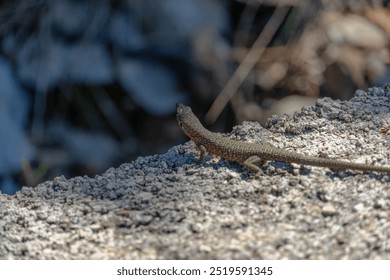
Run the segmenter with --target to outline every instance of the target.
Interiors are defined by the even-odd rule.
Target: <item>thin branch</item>
[[[277,7],[272,16],[265,26],[263,30],[256,40],[251,48],[228,82],[215,100],[204,118],[207,123],[213,123],[218,117],[227,104],[237,91],[241,84],[247,77],[262,55],[265,49],[272,39],[275,33],[282,23],[289,10],[289,7]]]

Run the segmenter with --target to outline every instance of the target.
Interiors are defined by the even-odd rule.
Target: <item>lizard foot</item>
[[[256,178],[254,179],[259,179],[263,177],[264,176],[264,172],[262,170],[258,170],[260,171],[257,171],[254,177]]]

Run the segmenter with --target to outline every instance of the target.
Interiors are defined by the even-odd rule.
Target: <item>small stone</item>
[[[322,207],[322,212],[321,210],[322,215],[326,217],[329,216],[333,216],[339,213],[337,211],[332,204],[328,204],[326,205]]]
[[[46,220],[48,222],[46,223],[52,224],[56,223],[58,221],[58,217],[56,215],[52,214],[53,215],[48,216]]]
[[[39,220],[43,220],[47,219],[48,215],[47,212],[43,211],[37,211],[37,217]]]
[[[365,207],[364,207],[363,203],[358,203],[360,204],[356,204],[353,208],[356,212],[360,212],[364,210]]]

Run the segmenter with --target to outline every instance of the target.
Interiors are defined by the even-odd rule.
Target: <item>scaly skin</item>
[[[267,143],[258,144],[254,143],[248,143],[227,138],[219,134],[211,132],[204,127],[193,113],[190,107],[181,104],[177,104],[177,119],[180,126],[184,132],[195,144],[200,151],[200,160],[203,160],[207,153],[213,154],[230,161],[238,162],[254,173],[258,176],[262,175],[262,171],[258,165],[270,160],[287,162],[313,166],[326,167],[332,169],[348,169],[366,171],[371,171],[383,173],[390,173],[390,167],[386,166],[376,166],[350,162],[326,158],[315,157],[287,151]]]

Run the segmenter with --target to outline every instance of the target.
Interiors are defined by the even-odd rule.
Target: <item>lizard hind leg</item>
[[[255,177],[258,178],[265,174],[263,172],[258,165],[264,165],[265,163],[266,162],[259,157],[255,155],[248,158],[243,162],[243,166],[252,172],[255,173]]]

